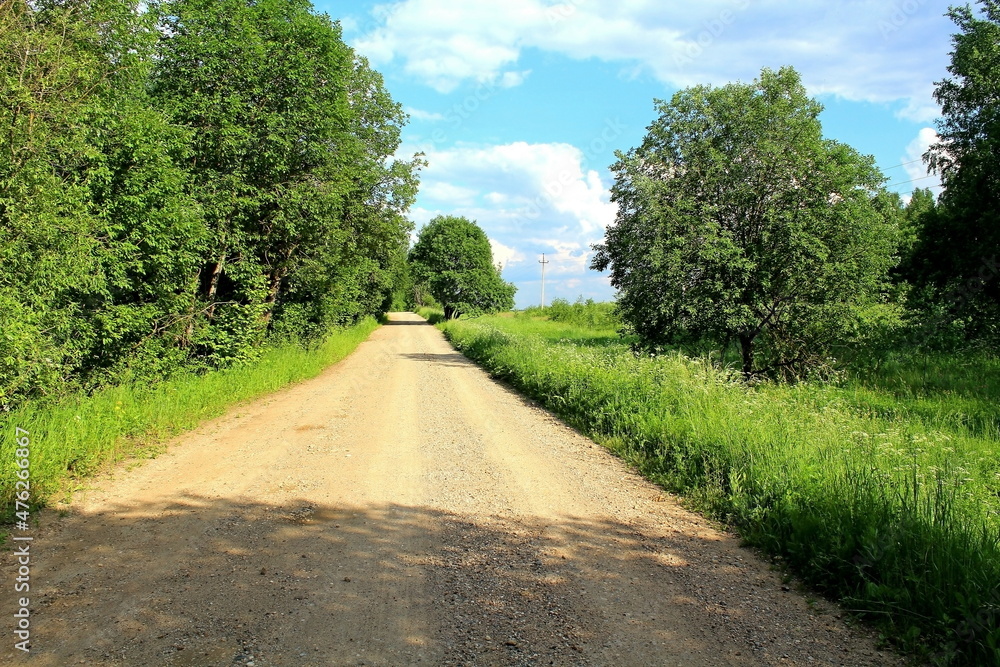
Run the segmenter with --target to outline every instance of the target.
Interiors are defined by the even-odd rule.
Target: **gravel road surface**
[[[317,378],[239,408],[171,442],[166,454],[98,479],[61,511],[45,511],[33,542],[31,655],[13,649],[14,586],[5,584],[2,665],[517,665],[901,665],[890,653],[878,650],[871,634],[847,625],[832,605],[807,600],[752,552],[642,479],[601,448],[491,379],[449,346],[440,332],[413,314],[394,314],[356,353]],[[15,577],[12,554],[4,553],[5,581]]]

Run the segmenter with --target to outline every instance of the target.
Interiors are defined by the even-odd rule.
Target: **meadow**
[[[440,326],[459,350],[621,456],[662,487],[682,495],[691,505],[731,526],[747,543],[764,551],[814,589],[879,627],[887,639],[934,664],[1000,665],[1000,359],[984,354],[888,354],[877,364],[842,373],[836,380],[747,386],[735,371],[677,351],[655,357],[636,356],[618,333],[610,304],[559,304],[554,309],[446,322]]]
[[[346,357],[377,328],[378,322],[369,317],[353,327],[337,330],[314,348],[296,343],[268,346],[255,361],[223,370],[199,374],[185,373],[156,384],[118,385],[87,394],[79,393],[46,402],[36,402],[0,416],[0,461],[9,462],[0,467],[0,523],[7,523],[13,517],[17,468],[14,464],[17,429],[27,430],[30,443],[30,496],[32,505],[38,507],[86,486],[88,477],[124,459],[156,456],[167,439],[221,414],[234,405],[275,391],[289,384],[316,376],[332,364]]]

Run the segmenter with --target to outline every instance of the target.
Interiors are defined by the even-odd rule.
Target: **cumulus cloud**
[[[522,263],[526,260],[524,254],[493,239],[489,239],[493,255],[494,263],[500,265],[505,269],[513,265]]]
[[[934,192],[938,194],[941,182],[939,176],[930,174],[922,159],[924,154],[930,146],[938,141],[939,137],[937,133],[933,128],[925,127],[918,134],[908,145],[902,157],[903,167],[907,175],[906,179],[901,178],[899,181],[909,180],[909,183],[902,184],[902,189],[909,192],[917,188],[934,188]]]
[[[905,103],[899,114],[911,119],[928,120],[938,112],[930,100],[931,82],[943,77],[951,25],[942,15],[947,7],[936,0],[850,0],[834,3],[823,0],[801,0],[792,7],[780,1],[707,0],[697,3],[664,3],[657,0],[575,0],[551,5],[542,0],[507,0],[503,3],[442,0],[404,0],[376,9],[377,27],[357,40],[356,47],[381,66],[398,60],[406,72],[441,92],[449,92],[465,81],[493,81],[509,87],[520,83],[527,74],[516,67],[525,49],[538,49],[578,59],[596,58],[621,64],[625,70],[647,70],[672,87],[752,79],[763,66],[796,65],[813,94],[833,93],[850,100]]]
[[[573,233],[602,236],[605,228],[615,219],[615,206],[609,202],[608,188],[597,171],[585,169],[586,155],[581,149],[568,144],[515,142],[510,144],[481,147],[460,146],[443,150],[425,148],[428,165],[422,175],[422,201],[442,207],[455,207],[467,210],[478,207],[472,199],[481,200],[477,205],[494,210],[492,216],[506,233],[521,233],[540,224],[552,224]]]
[[[443,150],[423,146],[429,166],[423,172],[420,199],[411,214],[418,228],[438,214],[461,215],[477,221],[490,238],[495,260],[503,264],[505,278],[514,281],[523,290],[518,299],[519,306],[531,303],[539,286],[540,268],[536,261],[544,252],[549,263],[545,272],[554,279],[552,291],[547,287],[548,298],[559,296],[573,299],[580,294],[600,299],[611,299],[611,293],[604,278],[588,269],[592,254],[590,245],[603,239],[605,228],[614,221],[616,210],[609,200],[608,185],[599,173],[586,167],[586,153],[569,144],[516,142],[511,144],[484,146],[460,146]],[[578,291],[573,294],[560,294],[558,285]]]
[[[429,181],[425,179],[421,187],[425,197],[431,200],[452,202],[456,206],[472,206],[478,195],[477,191],[474,189],[455,185],[449,182],[439,181]]]
[[[499,85],[504,88],[511,88],[516,87],[522,84],[531,72],[529,69],[521,72],[508,71],[503,73],[503,75],[499,77]]]

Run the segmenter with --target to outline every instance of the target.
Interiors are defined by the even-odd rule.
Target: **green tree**
[[[611,271],[611,282],[619,290],[619,310],[626,327],[638,335],[644,347],[710,340],[723,346],[738,342],[745,375],[799,373],[824,357],[827,345],[837,337],[855,308],[876,298],[892,265],[897,233],[898,201],[883,190],[884,179],[871,158],[821,136],[820,105],[806,95],[798,74],[789,67],[776,72],[767,69],[751,84],[731,84],[718,88],[699,86],[680,91],[669,102],[657,101],[658,114],[641,146],[617,157],[612,197],[619,207],[616,224],[608,229],[605,242],[597,246],[593,269]]]
[[[961,31],[954,35],[949,77],[937,84],[935,98],[942,108],[942,117],[937,124],[940,140],[924,155],[930,167],[940,173],[945,187],[936,213],[926,217],[914,254],[915,279],[939,294],[935,300],[948,300],[952,317],[964,320],[969,335],[997,334],[1000,318],[1000,267],[997,263],[1000,249],[1000,1],[981,0],[979,15],[969,6],[952,7],[948,14]]]
[[[59,2],[0,2],[0,122],[6,127],[0,138],[0,332],[0,407],[71,388],[101,367],[124,366],[141,341],[151,339],[178,284],[152,265],[184,262],[183,253],[172,256],[183,243],[172,228],[171,215],[186,219],[183,177],[173,164],[172,152],[187,143],[182,131],[169,126],[142,101],[143,77],[154,40],[150,16],[139,11],[137,4],[115,0],[66,0]]]
[[[493,263],[492,250],[486,233],[474,222],[463,217],[439,216],[429,222],[421,231],[410,256],[416,280],[427,284],[431,294],[442,304],[447,318],[456,318],[462,314],[492,313],[512,309],[516,287],[502,279],[498,268]]]
[[[324,15],[315,14],[308,0],[175,0],[156,5],[161,17],[161,50],[153,80],[153,96],[174,122],[193,129],[193,148],[189,164],[197,199],[205,211],[210,237],[199,277],[197,311],[205,314],[197,335],[203,354],[217,363],[248,354],[268,331],[291,335],[316,335],[332,325],[377,312],[391,289],[392,258],[406,247],[409,224],[403,214],[415,195],[418,161],[393,161],[405,115],[384,89],[382,79],[342,41],[340,27]]]
[[[0,411],[31,398],[87,386],[158,377],[190,364],[215,366],[250,356],[266,336],[310,337],[382,309],[407,255],[411,225],[404,215],[415,197],[421,158],[394,161],[406,115],[385,89],[381,76],[342,42],[339,25],[314,12],[307,0],[123,2],[119,0],[14,0],[0,5],[0,195]]]
[[[0,122],[5,129],[0,134],[0,351],[0,401],[6,408],[23,396],[45,394],[71,374],[85,348],[74,334],[70,323],[79,310],[67,294],[72,287],[93,283],[96,220],[87,215],[85,189],[75,181],[74,167],[84,161],[91,150],[82,127],[102,76],[101,60],[86,49],[88,28],[76,8],[40,11],[23,1],[0,3]],[[55,161],[64,169],[52,169]]]
[[[925,259],[920,254],[920,247],[927,228],[933,228],[935,222],[931,219],[938,214],[937,200],[930,188],[917,188],[904,208],[900,221],[899,251],[900,257],[899,266],[892,272],[897,279],[918,283],[927,271],[927,267],[917,265]]]

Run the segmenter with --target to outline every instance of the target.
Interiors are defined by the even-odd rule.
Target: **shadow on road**
[[[399,356],[405,359],[447,367],[476,367],[473,362],[460,353],[456,352],[450,353],[405,353]]]
[[[418,321],[414,320],[387,320],[382,323],[386,326],[430,326],[429,322],[422,319]]]
[[[601,663],[610,637],[625,650],[632,642],[669,647],[673,658],[704,649],[704,638],[692,637],[673,621],[683,615],[684,625],[718,623],[718,615],[678,593],[666,572],[689,565],[683,556],[667,565],[631,527],[610,521],[477,519],[426,508],[389,505],[374,507],[321,506],[304,500],[276,506],[191,496],[148,512],[113,506],[98,515],[50,518],[34,544],[46,556],[34,570],[32,584],[33,665],[102,664],[231,665],[256,655],[257,665],[362,664],[469,664],[566,664],[566,654]],[[656,547],[694,556],[700,546],[680,537]],[[736,568],[715,570],[724,587],[743,577]],[[14,664],[10,645],[0,648],[0,664]]]

